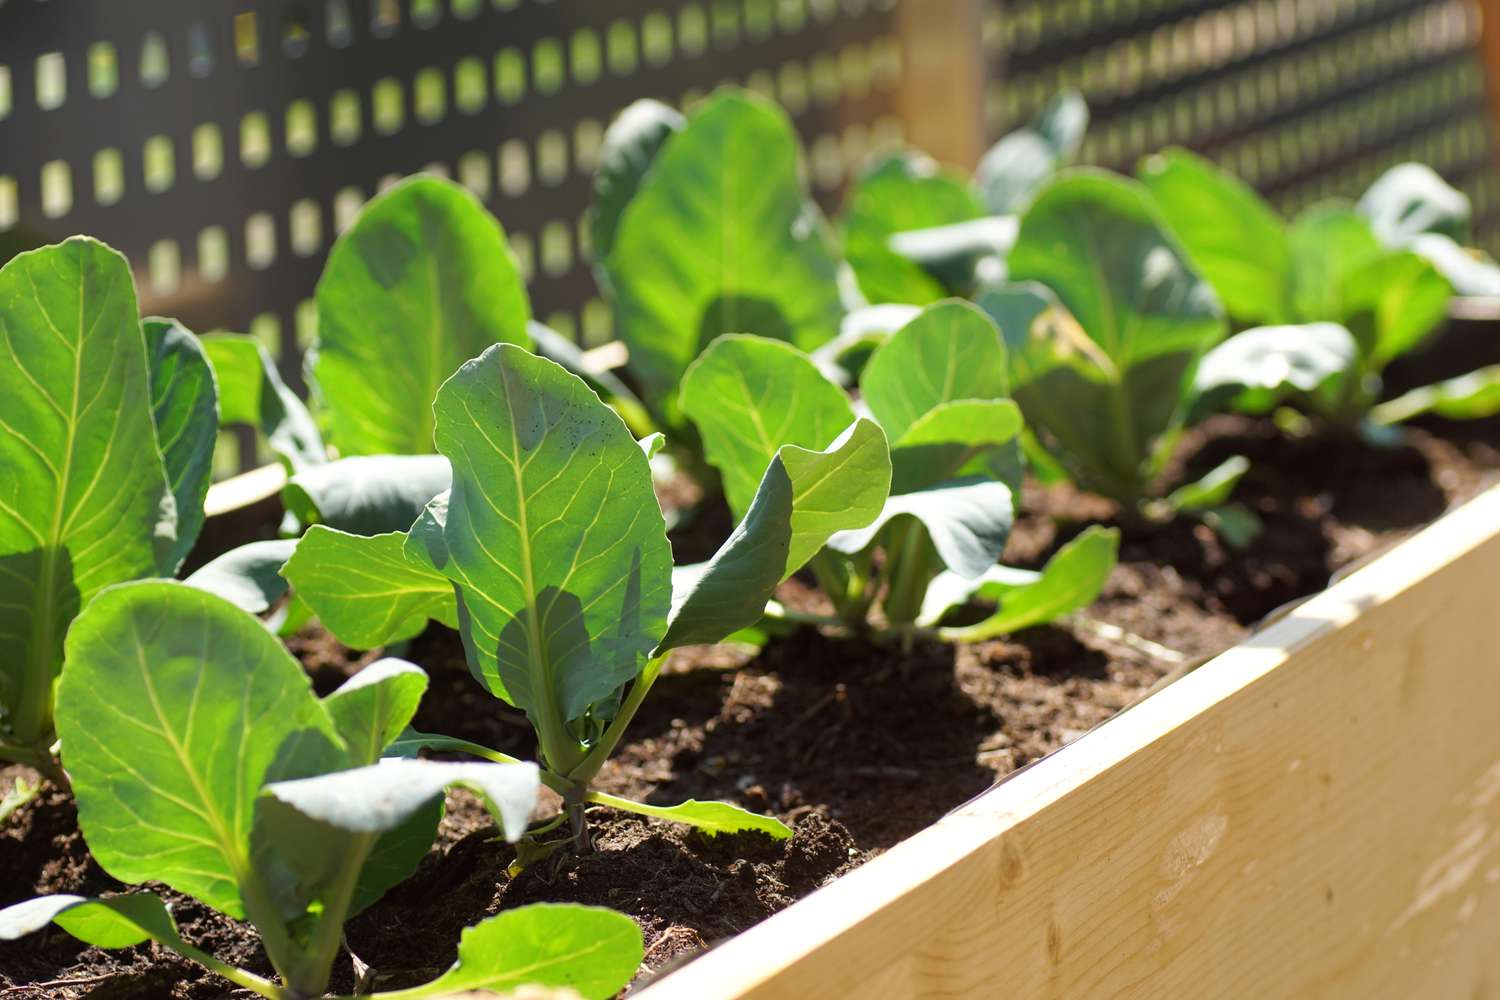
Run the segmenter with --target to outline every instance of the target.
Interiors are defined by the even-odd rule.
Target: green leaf
[[[1450,379],[1411,390],[1392,400],[1380,404],[1371,411],[1371,420],[1379,425],[1395,424],[1429,412],[1450,419],[1476,419],[1500,413],[1500,365],[1493,365]]]
[[[957,400],[993,400],[1007,396],[1006,354],[994,322],[974,305],[950,300],[929,307],[877,349],[865,367],[860,382],[864,400],[892,441],[899,441],[911,426],[936,406]]]
[[[291,472],[300,472],[327,461],[327,453],[316,423],[303,402],[285,385],[265,347],[252,337],[233,334],[211,334],[200,338],[200,343],[212,367],[219,393],[220,421],[222,425],[247,424],[257,429],[266,440],[269,447]]]
[[[539,790],[539,771],[535,764],[454,763],[393,758],[371,765],[306,778],[267,784],[262,792],[261,804],[279,813],[282,807],[342,833],[366,834],[387,832],[400,826],[448,788],[461,786],[479,795],[511,843],[524,836]]]
[[[153,939],[170,945],[180,940],[176,926],[161,899],[152,892],[134,892],[106,898],[91,898],[73,895],[51,895],[34,898],[0,910],[0,940],[16,940],[54,923],[80,941],[105,949],[125,948]]]
[[[786,444],[774,455],[745,517],[711,560],[705,564],[675,568],[672,576],[673,600],[668,631],[656,653],[685,644],[718,642],[735,631],[757,623],[776,586],[811,559],[836,531],[863,527],[879,514],[890,484],[890,461],[884,433],[871,421],[859,419],[822,452]]]
[[[890,239],[899,233],[945,226],[978,218],[984,213],[982,205],[964,182],[942,171],[934,161],[922,155],[909,152],[888,156],[861,175],[849,196],[847,212],[843,222],[845,255],[867,300],[873,304],[900,303],[924,305],[939,299],[946,293],[942,283],[916,263],[891,250]]]
[[[0,269],[0,401],[0,625],[0,700],[10,731],[8,742],[45,747],[52,739],[52,682],[62,663],[63,638],[77,610],[102,589],[117,582],[153,575],[174,549],[176,532],[171,496],[154,429],[146,355],[129,268],[124,258],[104,245],[83,237],[17,256]]]
[[[282,491],[286,508],[304,524],[321,524],[359,536],[406,530],[431,499],[451,486],[451,469],[448,460],[439,455],[371,455],[340,459],[294,474]]]
[[[1041,430],[1083,485],[1129,503],[1138,498],[1155,478],[1158,440],[1179,427],[1187,409],[1186,379],[1202,354],[1224,335],[1222,310],[1211,288],[1193,271],[1158,219],[1143,186],[1094,171],[1076,171],[1043,189],[1027,212],[1009,262],[1012,280],[1045,285],[987,293],[980,302],[1000,324],[1010,356],[1012,393],[1031,427]],[[1026,309],[1004,299],[1018,295],[1031,303]],[[1050,288],[1066,311],[1056,308],[1045,290]]]
[[[559,364],[588,383],[597,393],[619,413],[634,433],[644,436],[650,435],[654,425],[645,406],[631,389],[609,369],[591,363],[583,350],[571,340],[551,328],[533,320],[527,328],[533,342],[535,353]]]
[[[369,664],[321,701],[348,750],[350,761],[356,765],[376,764],[387,746],[397,738],[411,721],[428,686],[427,674],[419,667],[407,661],[388,657]]]
[[[730,334],[716,339],[690,367],[680,383],[681,411],[694,422],[703,439],[706,457],[722,474],[726,499],[737,516],[745,515],[770,462],[784,444],[815,450],[824,448],[856,419],[846,394],[824,376],[807,356],[788,344],[761,337]]]
[[[797,136],[786,116],[769,103],[728,90],[713,96],[695,113],[684,130],[667,141],[620,218],[613,245],[603,263],[614,293],[618,334],[629,348],[630,368],[654,406],[671,407],[667,395],[702,348],[722,333],[750,333],[785,340],[807,351],[835,336],[842,312],[838,284],[838,261],[826,227],[802,183]]]
[[[1204,510],[1222,506],[1228,501],[1237,485],[1251,468],[1249,460],[1240,454],[1225,460],[1198,479],[1180,486],[1169,494],[1165,501],[1176,511]]]
[[[1386,253],[1364,219],[1351,210],[1337,203],[1313,205],[1297,216],[1288,234],[1291,257],[1292,301],[1293,319],[1303,322],[1324,321],[1347,322],[1344,298],[1349,276]]]
[[[500,913],[462,932],[456,963],[441,977],[423,986],[382,994],[382,1000],[414,1000],[467,990],[510,991],[526,985],[574,989],[587,1000],[609,1000],[633,979],[643,956],[641,930],[632,919],[610,910],[571,904],[534,904]]]
[[[360,537],[316,524],[301,538],[282,573],[325,626],[341,642],[355,649],[371,649],[417,635],[430,619],[458,628],[457,605],[452,582],[415,551],[406,551],[407,533],[399,532]]]
[[[1345,276],[1342,319],[1360,346],[1366,372],[1378,372],[1393,360],[1411,351],[1431,335],[1446,318],[1452,287],[1427,260],[1407,250],[1380,254]]]
[[[67,638],[67,666],[58,689],[58,730],[78,806],[80,827],[100,867],[125,883],[160,881],[238,919],[248,915],[263,928],[277,916],[266,911],[250,861],[250,833],[260,785],[344,766],[347,757],[301,666],[259,622],[220,598],[168,580],[119,585],[97,596],[77,619]]]
[[[510,345],[498,345],[462,367],[440,390],[436,402],[438,450],[452,460],[454,476],[438,547],[426,545],[435,565],[459,586],[460,622],[471,667],[490,691],[528,712],[545,740],[638,674],[664,632],[670,597],[671,555],[646,456],[623,424],[582,381],[555,364]],[[421,546],[428,533],[418,523],[413,537]],[[548,756],[554,769],[565,764]]]
[[[223,598],[249,614],[258,615],[268,610],[287,590],[287,582],[280,574],[282,568],[293,555],[298,543],[293,538],[248,543],[231,550],[206,564],[184,579],[184,584]]]
[[[975,598],[996,603],[996,610],[977,624],[941,629],[943,637],[960,642],[976,642],[1055,621],[1092,603],[1102,591],[1118,558],[1119,530],[1093,525],[1059,548],[1039,573],[1029,573],[995,565],[976,582],[949,572],[942,573],[929,587],[918,623],[934,627],[951,609]]]
[[[1003,549],[1014,519],[1015,496],[1010,486],[1003,482],[982,477],[971,477],[889,497],[877,518],[865,528],[840,532],[829,538],[829,547],[846,555],[855,555],[869,548],[888,525],[899,524],[908,518],[921,526],[945,566],[953,572],[970,577],[978,577],[995,564]]]
[[[1391,167],[1369,187],[1356,206],[1356,211],[1367,219],[1376,237],[1388,245],[1396,247],[1407,246],[1414,237],[1424,234],[1440,234],[1460,243],[1468,239],[1472,210],[1468,197],[1447,183],[1432,168],[1420,163],[1408,162]]]
[[[709,836],[748,832],[763,833],[777,840],[790,839],[793,833],[790,827],[775,818],[755,813],[728,802],[690,800],[671,806],[652,805],[594,792],[592,800],[621,810],[662,819],[691,826]]]
[[[1023,423],[1019,407],[1011,400],[964,400],[938,404],[911,425],[891,448],[892,493],[907,493],[949,480],[977,476],[1002,480],[1018,495],[1023,472],[1020,439]]]
[[[921,268],[939,282],[943,289],[952,294],[967,294],[976,286],[1003,280],[1005,272],[1004,260],[1014,243],[1018,230],[1018,220],[1013,216],[987,216],[972,220],[893,234],[889,240],[889,247],[893,253]]]
[[[1081,95],[1074,91],[1064,91],[1052,97],[1032,123],[1005,136],[983,156],[976,172],[976,184],[990,212],[1001,215],[1015,212],[1060,169],[1073,159],[1082,143],[1089,123],[1089,110]]]
[[[460,186],[431,177],[416,177],[398,184],[371,201],[333,247],[316,292],[320,330],[314,372],[327,407],[333,440],[343,454],[424,454],[433,451],[433,417],[428,405],[440,385],[464,362],[497,341],[527,345],[530,310],[522,279],[502,228],[475,197]]]
[[[1201,509],[1194,513],[1232,549],[1243,551],[1251,546],[1264,528],[1264,524],[1255,512],[1240,503],[1230,503]]]
[[[651,99],[640,99],[626,107],[604,133],[594,178],[589,220],[593,251],[596,259],[603,260],[611,251],[621,214],[634,196],[664,143],[683,129],[686,123],[682,115],[667,105]]]
[[[196,337],[174,320],[149,318],[142,322],[152,394],[152,409],[157,439],[177,513],[176,539],[158,567],[161,576],[174,575],[195,542],[204,522],[204,502],[212,476],[213,455],[219,426],[217,395],[212,369]]]
[[[1280,324],[1290,321],[1292,274],[1291,248],[1284,223],[1250,186],[1205,159],[1184,149],[1174,148],[1146,158],[1137,173],[1196,268],[1217,291],[1230,315],[1246,323]]]
[[[1194,375],[1193,389],[1198,398],[1196,408],[1201,415],[1226,406],[1241,412],[1265,414],[1289,399],[1299,399],[1303,405],[1320,411],[1333,404],[1338,385],[1357,370],[1359,350],[1350,332],[1337,323],[1310,323],[1306,324],[1254,328],[1232,336],[1205,355]]]

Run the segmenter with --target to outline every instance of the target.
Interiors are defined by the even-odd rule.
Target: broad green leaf
[[[1222,506],[1229,500],[1235,488],[1252,466],[1245,456],[1237,455],[1225,460],[1196,480],[1184,484],[1171,492],[1166,499],[1171,508],[1180,511],[1204,510]]]
[[[582,381],[555,364],[511,345],[497,345],[464,366],[440,389],[436,403],[438,449],[453,463],[453,483],[437,548],[426,546],[437,567],[460,586],[460,622],[472,668],[491,692],[527,711],[545,736],[636,676],[665,631],[670,595],[671,554],[647,459],[622,422]],[[413,533],[420,546],[426,534],[419,523]]]
[[[259,905],[250,863],[250,836],[256,798],[262,783],[318,773],[345,765],[347,757],[300,664],[253,618],[217,597],[169,580],[124,584],[98,595],[76,620],[67,638],[67,666],[58,689],[58,731],[79,809],[79,824],[95,858],[108,873],[128,884],[158,880],[238,919]],[[273,917],[263,911],[250,914],[257,924]]]
[[[622,810],[691,826],[709,836],[730,833],[756,832],[765,834],[777,840],[791,839],[793,830],[776,818],[755,813],[728,802],[714,800],[708,801],[689,800],[672,806],[657,806],[626,799],[617,796],[594,793],[592,800]]]
[[[1408,250],[1381,254],[1345,276],[1342,320],[1360,345],[1365,371],[1378,372],[1390,362],[1417,347],[1445,320],[1452,291],[1448,283],[1428,261]]]
[[[507,841],[518,841],[524,834],[539,791],[539,770],[535,764],[456,763],[392,758],[371,765],[300,779],[267,784],[260,795],[265,806],[274,803],[337,831],[356,834],[382,833],[395,829],[448,788],[461,786],[479,796],[501,827]]]
[[[13,742],[29,746],[50,744],[53,679],[62,664],[63,638],[78,609],[102,589],[117,582],[153,575],[173,550],[176,531],[171,494],[155,435],[146,355],[129,268],[124,258],[104,245],[83,237],[17,256],[0,270],[0,506],[0,697]]]
[[[1193,386],[1199,414],[1227,407],[1246,413],[1267,413],[1291,397],[1321,411],[1333,401],[1339,382],[1357,372],[1359,350],[1350,332],[1338,323],[1321,323],[1253,328],[1232,336],[1206,354],[1195,371]]]
[[[529,304],[520,273],[500,225],[473,195],[458,185],[430,177],[417,177],[400,183],[372,200],[334,245],[316,291],[320,330],[314,371],[327,408],[333,441],[343,454],[425,454],[433,451],[433,419],[429,403],[442,383],[464,362],[498,341],[528,345]]]
[[[902,523],[908,518],[920,525],[946,569],[970,577],[978,577],[995,564],[1003,549],[1014,519],[1015,494],[1006,483],[986,478],[969,477],[890,497],[877,518],[865,528],[840,532],[829,538],[828,547],[849,556],[866,550],[887,526]]]
[[[1008,388],[1005,350],[994,322],[974,305],[950,300],[929,307],[877,349],[865,367],[860,382],[864,400],[892,441],[899,441],[911,426],[936,406],[957,400],[991,400],[1006,397]]]
[[[938,404],[912,424],[891,448],[892,493],[907,493],[953,479],[978,476],[1001,480],[1018,494],[1023,473],[1020,439],[1023,423],[1019,407],[1009,399],[959,400]]]
[[[500,913],[462,931],[456,963],[441,977],[423,986],[381,994],[383,1000],[416,1000],[427,997],[439,997],[464,990],[511,991],[527,985],[572,989],[588,1000],[609,1000],[633,979],[643,956],[641,928],[628,917],[607,909],[570,904],[534,904]]]
[[[304,524],[319,524],[358,535],[371,535],[407,529],[432,498],[450,487],[451,469],[447,459],[439,455],[370,455],[340,459],[294,474],[282,491],[287,510]]]
[[[1039,573],[1030,573],[996,565],[976,582],[946,571],[929,586],[919,623],[934,627],[952,609],[974,598],[996,603],[995,612],[976,624],[942,629],[944,637],[961,642],[975,642],[1058,620],[1087,606],[1101,593],[1118,558],[1119,530],[1093,525],[1058,549]]]
[[[340,642],[357,649],[370,649],[417,635],[430,619],[458,628],[457,607],[452,581],[414,551],[409,554],[404,548],[408,535],[402,532],[360,537],[316,524],[302,536],[282,573],[323,624]]]
[[[1292,260],[1285,224],[1256,192],[1233,175],[1185,149],[1173,148],[1146,158],[1137,173],[1150,192],[1158,208],[1196,268],[1216,290],[1230,315],[1246,323],[1284,324],[1291,319]]]
[[[284,383],[265,347],[252,337],[234,334],[210,334],[199,339],[212,367],[219,393],[220,424],[247,424],[258,429],[272,451],[292,473],[303,471],[327,461],[327,452],[316,423],[304,404]]]
[[[730,90],[711,97],[692,117],[684,130],[664,143],[634,197],[625,208],[604,266],[614,293],[617,328],[630,353],[629,365],[655,406],[671,408],[667,396],[700,350],[722,333],[750,333],[785,340],[807,351],[836,335],[842,310],[837,279],[838,261],[824,223],[802,184],[797,137],[787,116],[766,102]]]
[[[1074,91],[1063,91],[1052,98],[1032,123],[1005,136],[983,156],[976,172],[976,184],[990,212],[1001,215],[1015,212],[1060,169],[1071,161],[1082,144],[1089,122],[1089,110],[1081,95]]]
[[[668,632],[658,648],[657,654],[683,644],[719,642],[734,631],[757,623],[776,586],[809,561],[836,531],[862,527],[879,515],[890,484],[890,461],[884,433],[871,421],[859,419],[822,452],[785,444],[773,457],[743,520],[709,563],[673,569],[673,599]]]
[[[212,476],[213,455],[219,426],[217,396],[212,369],[196,337],[174,320],[149,318],[142,322],[151,388],[154,425],[177,515],[176,540],[158,567],[161,576],[173,576],[195,543],[204,521],[204,502]]]
[[[867,300],[873,304],[894,303],[925,305],[944,296],[943,284],[919,265],[892,250],[889,241],[898,233],[944,226],[979,218],[984,210],[973,192],[960,180],[941,171],[932,159],[910,152],[893,155],[877,163],[860,177],[851,192],[843,223],[845,255]]]
[[[1358,202],[1356,210],[1367,219],[1376,237],[1388,245],[1396,247],[1407,246],[1414,237],[1423,234],[1440,234],[1460,243],[1467,239],[1472,210],[1468,197],[1450,185],[1430,167],[1420,163],[1408,162],[1391,167],[1370,186]]]
[[[1000,323],[1010,357],[1012,393],[1031,427],[1042,431],[1084,485],[1128,502],[1138,498],[1155,474],[1157,440],[1178,428],[1186,413],[1186,380],[1202,354],[1224,335],[1222,310],[1210,286],[1196,274],[1158,220],[1146,190],[1136,183],[1091,171],[1077,171],[1049,185],[1032,201],[1009,259],[1012,280],[1038,283],[1053,292],[1065,310],[1055,308],[1046,291],[1034,288],[987,293],[980,302]],[[1017,294],[1033,302],[1029,323],[1016,322],[1027,314],[1002,301]]]
[[[892,252],[920,267],[938,281],[944,290],[952,294],[968,294],[975,286],[1004,281],[1006,256],[1013,245],[1018,231],[1018,219],[1014,216],[987,216],[967,221],[897,233],[890,237],[889,246]]]
[[[277,539],[250,543],[237,547],[210,561],[183,580],[186,585],[216,595],[253,616],[268,610],[287,590],[287,582],[280,574],[281,569],[293,555],[297,545],[296,539]]]
[[[595,172],[589,218],[592,247],[596,259],[603,260],[611,250],[621,214],[638,190],[662,145],[686,126],[682,114],[663,103],[649,99],[640,99],[626,107],[605,131]]]
[[[1303,322],[1324,321],[1346,322],[1345,291],[1349,276],[1386,253],[1364,219],[1345,206],[1335,203],[1313,205],[1298,215],[1288,232],[1291,255],[1292,303],[1293,319]]]
[[[169,944],[180,941],[175,923],[159,897],[152,892],[134,892],[106,898],[92,898],[73,895],[51,895],[34,898],[0,910],[0,940],[16,940],[54,923],[80,941],[105,949],[126,948],[153,939]]]
[[[387,746],[397,738],[411,721],[428,686],[428,677],[420,667],[404,660],[389,657],[370,663],[321,701],[348,750],[350,761],[356,765],[376,764]]]
[[[1500,365],[1492,365],[1451,379],[1414,389],[1373,408],[1370,418],[1378,425],[1396,424],[1428,412],[1450,419],[1476,419],[1500,413]]]
[[[1254,511],[1240,503],[1229,503],[1197,510],[1193,512],[1232,549],[1241,550],[1249,548],[1264,530],[1264,524]]]
[[[649,437],[654,426],[646,407],[629,387],[609,369],[591,363],[584,351],[571,340],[551,328],[533,320],[527,326],[536,353],[557,363],[584,380],[618,413],[635,434]]]
[[[825,377],[808,357],[791,345],[761,337],[731,334],[718,338],[690,367],[681,382],[680,410],[695,423],[703,440],[706,457],[721,472],[727,501],[739,517],[748,511],[770,462],[784,444],[815,450],[824,448],[856,419],[845,393]]]

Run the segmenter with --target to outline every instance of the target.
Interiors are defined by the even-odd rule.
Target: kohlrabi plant
[[[938,633],[947,639],[976,639],[1054,620],[1087,604],[1099,593],[1114,563],[1118,534],[1102,529],[1089,529],[1039,575],[997,565],[1013,521],[1022,472],[1021,411],[1008,396],[1006,350],[993,323],[975,307],[959,301],[929,306],[874,350],[859,379],[860,404],[890,439],[891,493],[869,524],[833,533],[809,564],[843,625],[857,630],[915,635],[918,628],[936,625],[952,607],[976,596],[1000,605],[984,622]],[[794,346],[759,337],[730,334],[717,339],[688,370],[681,388],[681,409],[698,427],[709,461],[721,471],[727,501],[737,516],[752,516],[761,469],[782,448],[827,449],[856,418],[856,409],[843,389]],[[772,614],[809,621],[773,605]]]
[[[7,357],[0,369],[0,759],[32,766],[62,784],[67,779],[54,760],[54,688],[63,663],[63,639],[80,610],[112,583],[176,574],[200,534],[217,430],[217,393],[213,374],[196,337],[171,320],[139,318],[130,268],[122,256],[95,240],[77,238],[19,255],[0,269],[0,335]],[[246,584],[226,562],[211,576],[190,578],[196,586],[236,589]],[[0,818],[20,804],[28,791],[20,788],[0,803]]]
[[[1033,122],[1003,137],[984,155],[970,183],[947,172],[921,153],[905,152],[879,159],[854,183],[843,218],[844,251],[864,298],[871,304],[894,303],[926,305],[948,296],[971,296],[979,285],[1004,281],[1006,258],[1017,234],[1017,217],[1039,189],[1074,159],[1083,141],[1090,115],[1081,95],[1067,90],[1047,103]]]
[[[1007,349],[1011,391],[1042,451],[1079,485],[1116,500],[1126,508],[1160,518],[1180,511],[1196,514],[1240,540],[1254,527],[1249,512],[1225,503],[1248,463],[1239,457],[1163,497],[1161,472],[1198,396],[1192,379],[1202,357],[1223,338],[1226,326],[1221,305],[1211,286],[1196,272],[1159,217],[1147,190],[1137,183],[1096,170],[1074,170],[1045,187],[1026,209],[1009,262],[1011,284],[984,289],[976,301],[999,323]]]
[[[1368,425],[1391,425],[1431,409],[1450,417],[1482,417],[1500,408],[1500,367],[1489,368],[1381,403],[1381,372],[1391,361],[1418,348],[1444,322],[1452,289],[1444,274],[1456,271],[1448,245],[1458,228],[1459,207],[1432,183],[1437,178],[1414,164],[1385,178],[1368,192],[1359,207],[1330,201],[1307,208],[1288,225],[1248,186],[1201,158],[1182,150],[1170,150],[1144,160],[1139,175],[1192,261],[1216,289],[1240,332],[1219,346],[1202,362],[1195,385],[1205,408],[1225,407],[1263,413],[1288,404],[1345,431]]]
[[[479,795],[509,841],[517,841],[526,829],[540,786],[534,765],[380,759],[416,711],[428,680],[418,667],[398,660],[378,660],[324,699],[315,697],[306,674],[274,637],[242,611],[213,596],[169,581],[151,581],[108,588],[89,604],[68,633],[57,713],[65,764],[72,777],[82,832],[98,865],[124,883],[158,882],[256,928],[276,978],[270,979],[227,964],[182,938],[161,896],[143,889],[106,897],[44,896],[0,910],[0,938],[13,939],[53,923],[87,943],[114,949],[153,940],[269,1000],[296,1000],[325,995],[347,920],[413,872],[433,843],[447,788],[461,786]],[[640,931],[626,916],[586,907],[541,905],[504,912],[464,931],[455,966],[427,985],[379,994],[387,1000],[445,995],[467,989],[508,989],[529,983],[575,988],[588,997],[607,998],[630,981],[641,957]]]
[[[782,340],[808,351],[835,336],[843,312],[838,255],[830,230],[807,191],[797,136],[788,117],[774,105],[740,91],[725,90],[708,97],[686,120],[661,104],[646,101],[628,108],[605,134],[590,219],[601,287],[613,306],[617,333],[630,352],[626,368],[659,422],[678,431],[683,423],[675,410],[677,382],[708,342],[724,332],[750,333]]]
[[[440,388],[433,406],[436,449],[452,463],[452,488],[433,500],[408,531],[363,537],[321,526],[309,529],[283,573],[333,634],[355,646],[373,646],[413,632],[432,617],[458,626],[472,673],[489,692],[524,712],[537,733],[541,780],[562,795],[575,840],[583,844],[585,804],[596,803],[693,825],[711,832],[752,829],[787,837],[785,825],[718,801],[646,806],[590,788],[655,680],[670,649],[717,641],[758,621],[775,587],[814,555],[835,532],[865,526],[879,514],[891,479],[886,437],[872,421],[850,418],[816,449],[789,445],[766,454],[736,530],[708,563],[674,568],[648,462],[661,436],[637,442],[621,419],[577,376],[514,345],[497,345],[461,368]],[[498,761],[509,758],[462,741],[412,734],[407,745],[464,750]]]

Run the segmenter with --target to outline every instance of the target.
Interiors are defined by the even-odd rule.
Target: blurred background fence
[[[610,339],[611,319],[592,282],[583,216],[601,135],[614,114],[639,96],[686,104],[721,83],[737,82],[781,101],[807,141],[809,181],[826,210],[836,211],[845,186],[873,153],[910,142],[961,168],[1063,86],[1082,89],[1095,115],[1082,159],[1121,169],[1169,142],[1192,146],[1233,169],[1289,210],[1326,195],[1356,196],[1385,167],[1408,158],[1428,162],[1474,199],[1479,243],[1500,252],[1500,203],[1478,0],[332,0],[0,0],[0,257],[83,231],[123,250],[136,266],[144,311],[176,315],[193,328],[250,331],[270,345],[293,384],[317,319],[310,300],[330,242],[366,198],[401,175],[424,169],[446,174],[472,188],[503,221],[529,278],[536,316],[589,345]]]

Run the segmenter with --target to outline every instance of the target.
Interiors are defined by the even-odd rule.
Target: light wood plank
[[[702,1000],[706,998],[1171,997],[1483,998],[1500,996],[1500,489],[1496,487],[1313,599],[1276,624],[841,880],[641,992],[642,1000]]]
[[[287,481],[286,471],[280,463],[273,463],[230,478],[211,485],[205,498],[205,516],[212,518],[261,502],[278,493]]]
[[[897,4],[894,14],[902,55],[902,73],[895,101],[909,144],[943,163],[968,172],[976,166],[985,148],[984,91],[987,75],[982,37],[984,0],[925,0]]]

